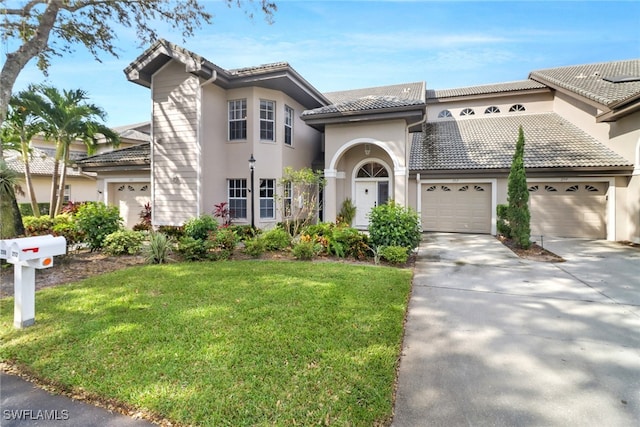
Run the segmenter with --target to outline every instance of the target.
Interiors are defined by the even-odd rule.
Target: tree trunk
[[[52,182],[50,198],[49,214],[51,218],[55,218],[55,209],[57,204],[58,176],[58,172],[60,161],[56,158],[54,161],[54,165],[52,175]]]
[[[61,211],[64,200],[64,193],[66,180],[67,170],[67,166],[69,158],[69,152],[68,147],[65,151],[63,162],[63,168],[61,172],[59,184],[58,189],[58,197],[55,212],[56,215]]]
[[[39,207],[37,201],[34,188],[32,183],[30,167],[30,162],[28,149],[28,145],[21,141],[22,145],[22,154],[23,160],[25,167],[25,180],[27,188],[27,194],[29,195],[30,201],[32,208],[32,213],[35,217],[39,217],[40,215]]]
[[[6,60],[0,72],[0,127],[3,124],[7,114],[9,104],[16,79],[29,61],[39,55],[47,47],[50,33],[57,19],[61,3],[57,1],[52,1],[47,4],[47,8],[42,14],[38,28],[30,39],[21,45],[17,50],[6,55]],[[0,204],[2,204],[2,220],[3,228],[6,222],[12,223],[16,229],[14,232],[24,233],[20,212],[17,208],[17,203],[15,193],[10,196],[10,200],[3,200]],[[0,144],[0,161],[3,161],[3,153],[2,144]],[[11,208],[5,210],[5,204]],[[11,216],[10,220],[6,215]]]

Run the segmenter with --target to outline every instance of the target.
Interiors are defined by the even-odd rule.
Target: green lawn
[[[364,426],[387,423],[391,419],[395,373],[400,351],[404,318],[411,282],[411,270],[340,263],[237,261],[135,267],[72,284],[39,291],[36,296],[36,325],[22,330],[13,330],[13,299],[0,300],[0,359],[24,365],[36,376],[133,406],[178,423],[201,425],[297,425],[324,424]]]

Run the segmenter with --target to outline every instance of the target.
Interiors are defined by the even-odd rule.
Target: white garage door
[[[578,183],[537,183],[529,185],[532,236],[576,237],[600,239],[606,238],[606,195],[608,184],[600,182]]]
[[[487,183],[466,183],[462,184],[422,184],[421,217],[423,231],[459,232],[466,233],[491,233],[491,185]]]
[[[112,184],[111,194],[113,195],[113,204],[119,207],[120,215],[124,220],[124,224],[127,228],[131,228],[136,224],[140,222],[140,214],[143,209],[145,204],[150,202],[150,184],[142,182],[140,183],[120,183]]]

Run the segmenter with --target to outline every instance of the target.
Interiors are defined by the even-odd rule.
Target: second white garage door
[[[608,184],[600,182],[582,183],[551,183],[537,183],[529,185],[531,220],[531,230],[533,238],[537,236],[572,237],[602,239],[606,238],[606,195]]]
[[[491,233],[491,184],[483,183],[447,184],[423,184],[421,198],[421,215],[422,227],[424,231],[434,231],[472,233]]]

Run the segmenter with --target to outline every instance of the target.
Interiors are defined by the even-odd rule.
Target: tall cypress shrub
[[[507,217],[511,231],[511,235],[517,246],[526,249],[531,246],[530,237],[530,213],[528,203],[529,195],[524,164],[524,149],[525,141],[523,128],[520,125],[516,149],[513,159],[508,179],[508,202]]]

